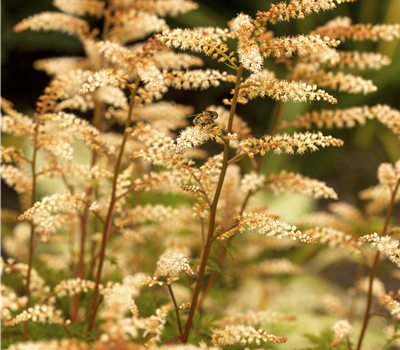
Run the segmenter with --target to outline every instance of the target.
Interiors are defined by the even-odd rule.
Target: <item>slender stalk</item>
[[[212,273],[205,287],[197,306],[198,310],[200,308],[206,296],[210,290],[217,276],[217,273],[213,272],[215,273]],[[227,250],[226,246],[224,246],[218,259],[217,264],[218,267],[221,267],[226,255],[226,254],[228,250]]]
[[[201,224],[201,228],[202,242],[202,246],[206,245],[205,244],[205,231],[204,233],[205,229],[204,231],[205,226],[204,223],[204,218],[200,216],[200,212],[199,215]]]
[[[168,284],[168,289],[174,304],[176,314],[178,325],[180,335],[182,336],[182,328],[179,313],[179,308],[176,302],[176,300],[173,291],[171,287],[171,284]]]
[[[186,343],[188,338],[197,304],[204,277],[207,262],[210,253],[215,226],[215,220],[218,202],[227,170],[229,157],[229,140],[227,140],[224,146],[223,159],[220,176],[210,211],[208,234],[205,246],[203,246],[200,263],[197,281],[193,296],[190,310],[184,333],[181,339],[183,343]],[[237,71],[237,76],[234,93],[232,101],[227,129],[227,133],[232,133],[233,118],[235,113],[239,91],[239,87],[241,80],[243,69],[242,63]]]
[[[30,305],[30,281],[31,271],[33,259],[33,253],[34,249],[33,246],[34,230],[34,226],[32,222],[31,224],[31,228],[30,239],[29,250],[28,267],[28,271],[26,279],[26,287],[25,292],[27,299],[25,310],[29,310],[28,309]],[[28,339],[27,335],[28,329],[28,321],[25,321],[23,329],[23,340],[27,340]]]
[[[80,216],[80,247],[78,265],[76,274],[76,278],[83,278],[84,259],[85,243],[86,234],[87,220],[87,213],[88,209],[85,207],[83,215]],[[71,307],[70,318],[72,324],[76,321],[80,303],[82,296],[82,292],[74,296],[71,301]]]
[[[111,20],[111,14],[113,10],[113,5],[109,5],[104,12],[104,21],[102,33],[102,40],[108,40],[109,28],[110,28]]]
[[[284,103],[280,101],[279,100],[277,110],[272,127],[270,132],[269,135],[273,136],[276,132],[279,124],[283,109],[284,105]]]
[[[168,345],[173,343],[181,338],[180,336],[177,336],[175,337],[169,341],[162,345]]]
[[[213,241],[214,241],[224,234],[232,230],[238,226],[238,222],[235,223],[228,228],[223,231],[216,236],[213,237]]]
[[[126,142],[128,137],[128,133],[127,130],[130,125],[135,96],[140,82],[139,76],[137,76],[134,88],[132,89],[130,97],[130,103],[128,115],[125,126],[124,131],[123,139],[121,145],[114,172],[110,203],[105,223],[103,230],[101,247],[100,250],[98,267],[96,275],[95,285],[89,318],[88,331],[91,331],[93,326],[95,322],[96,306],[96,302],[98,295],[100,281],[103,264],[104,263],[105,251],[109,234],[111,229],[116,200],[116,196],[117,180]]]
[[[210,277],[205,288],[198,304],[197,308],[200,308],[201,305],[212,286],[218,274],[213,273]],[[279,102],[273,125],[271,129],[270,135],[274,135],[277,129],[279,122],[283,109],[284,103]],[[228,247],[224,246],[218,259],[217,264],[218,267],[221,267],[226,255]],[[252,194],[252,190],[249,190],[242,204],[240,211],[240,215],[242,214]],[[258,173],[265,158],[265,156],[261,156],[258,160],[255,166],[255,171]],[[224,231],[222,234],[237,226],[237,223],[232,226]]]
[[[349,338],[347,336],[346,340],[347,346],[349,350],[352,350],[352,345]]]
[[[96,254],[96,250],[97,244],[95,240],[91,240],[90,252],[90,259],[88,264],[89,266],[87,276],[86,278],[89,280],[92,280],[94,275],[94,272],[96,264],[96,259],[97,255]],[[93,232],[98,232],[99,230],[99,223],[98,221],[94,221],[93,226]]]
[[[375,276],[380,254],[378,250],[374,259],[373,265],[370,270],[369,281],[369,286],[367,300],[367,304],[364,317],[362,328],[360,333],[358,342],[356,350],[360,350],[365,333],[371,316],[370,313],[372,302],[373,293],[372,295],[373,287],[373,283]],[[391,194],[391,200],[387,211],[383,230],[382,231],[382,236],[386,235],[387,229],[389,224],[390,218],[394,203],[395,196],[399,187],[400,183],[400,179],[399,179],[393,190]]]
[[[371,309],[373,293],[372,294],[373,288],[373,283],[376,272],[380,254],[379,250],[375,256],[373,264],[370,270],[369,279],[369,284],[367,300],[367,304],[364,317],[363,323],[356,350],[360,350],[361,348],[362,343],[368,324],[370,316],[370,309]]]
[[[26,279],[26,283],[25,294],[27,298],[25,310],[28,310],[30,306],[30,296],[31,298],[30,289],[30,285],[31,271],[33,262],[34,244],[34,225],[31,221],[30,228],[29,253],[28,260],[28,269]],[[34,143],[33,154],[31,163],[32,175],[32,182],[31,203],[31,207],[33,207],[36,201],[36,166],[37,150],[38,152],[37,145],[37,138],[39,131],[39,127],[40,123],[38,120],[35,129]],[[27,340],[28,325],[28,321],[25,321],[23,329],[23,339]]]
[[[80,216],[80,240],[79,257],[77,271],[75,277],[83,279],[84,267],[84,261],[85,249],[87,233],[87,224],[89,212],[89,207],[90,206],[86,205],[83,212]],[[72,304],[70,316],[70,319],[73,324],[76,321],[81,300],[82,296],[82,292],[72,298]],[[100,129],[101,120],[104,104],[98,102],[95,107],[93,115],[93,124]],[[92,151],[91,167],[95,166],[97,159],[97,154],[96,150]],[[90,196],[93,188],[90,185],[86,190],[86,198]],[[104,224],[102,217],[95,213],[98,217]]]
[[[88,207],[85,207],[84,212],[80,219],[81,219],[81,228],[80,247],[78,267],[76,277],[81,278],[83,277],[84,261],[85,244],[87,233],[86,234],[87,227],[88,211]],[[101,129],[102,120],[104,104],[105,103],[97,102],[94,109],[93,118],[93,125],[97,127],[100,131]],[[113,6],[108,6],[104,12],[104,19],[102,31],[102,39],[107,40],[109,32],[110,24],[110,19]],[[80,301],[83,293],[79,293],[74,300],[74,304],[73,311],[71,315],[71,321],[73,322],[76,318],[79,307]],[[94,149],[92,152],[92,157],[91,168],[95,165],[97,158],[97,153]],[[86,191],[86,195],[89,196],[91,193],[93,187],[89,186]],[[101,67],[105,66],[104,55],[101,58]]]

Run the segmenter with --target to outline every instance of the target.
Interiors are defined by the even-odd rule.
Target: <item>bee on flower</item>
[[[195,114],[188,117],[195,117],[193,121],[193,124],[196,125],[205,125],[213,123],[218,117],[218,113],[214,111],[204,111],[204,112],[197,114]]]

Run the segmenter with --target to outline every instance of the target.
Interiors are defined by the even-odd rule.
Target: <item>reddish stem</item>
[[[360,350],[365,333],[371,316],[370,313],[372,303],[373,291],[373,283],[375,276],[380,254],[377,250],[373,264],[370,270],[369,281],[369,287],[368,291],[367,304],[365,312],[364,319],[356,350]],[[391,192],[391,200],[387,211],[383,230],[382,231],[382,236],[386,235],[387,229],[389,224],[390,218],[394,203],[395,196],[399,188],[400,182],[400,178],[396,184],[394,188]]]
[[[140,81],[139,75],[137,76],[134,89],[132,89],[130,99],[130,103],[128,115],[125,126],[123,139],[121,145],[117,161],[115,166],[111,196],[109,207],[103,231],[102,237],[102,241],[100,250],[98,267],[96,275],[95,286],[91,307],[89,319],[88,331],[90,332],[95,324],[95,315],[97,310],[96,303],[98,295],[101,276],[101,274],[105,256],[105,252],[108,238],[111,228],[114,211],[117,198],[116,196],[117,180],[126,142],[128,138],[128,134],[127,130],[130,124],[135,97]]]
[[[274,135],[277,129],[278,124],[282,113],[284,104],[281,102],[279,102],[273,125],[271,130],[270,135]],[[217,276],[217,273],[213,273],[209,279],[203,293],[201,298],[198,304],[199,309],[201,305],[212,286]],[[227,252],[227,248],[228,247],[224,246],[220,255],[217,262],[217,266],[220,268],[225,258]],[[243,212],[253,191],[249,190],[242,204],[240,211],[240,216]],[[265,158],[265,156],[261,156],[255,166],[255,171],[258,173]],[[224,231],[226,232],[237,226],[237,223]]]
[[[28,269],[26,279],[26,284],[25,293],[27,298],[25,310],[28,310],[30,306],[30,300],[31,296],[30,291],[30,280],[33,261],[34,245],[34,225],[31,221],[30,233],[29,250],[28,265]],[[33,155],[31,164],[32,174],[32,183],[31,202],[31,206],[35,205],[36,197],[36,160],[38,148],[37,147],[37,137],[39,133],[39,126],[40,124],[38,120],[35,127],[34,146]],[[27,340],[28,325],[28,321],[25,321],[23,329],[23,339]]]
[[[192,326],[194,314],[197,306],[198,299],[201,289],[208,259],[210,253],[215,226],[215,220],[218,202],[227,170],[229,157],[229,140],[226,140],[224,147],[224,152],[222,165],[219,179],[213,201],[210,210],[208,233],[206,243],[202,250],[196,286],[194,291],[190,310],[184,333],[181,339],[183,343],[186,343]],[[243,70],[242,63],[237,71],[237,77],[235,87],[230,113],[227,130],[227,133],[231,133],[232,130],[233,120],[236,108],[239,91],[239,87]]]

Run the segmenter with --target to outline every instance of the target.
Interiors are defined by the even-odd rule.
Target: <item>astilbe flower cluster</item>
[[[239,322],[245,325],[257,326],[263,323],[276,323],[282,320],[293,321],[297,319],[297,317],[293,315],[289,315],[284,313],[270,310],[265,310],[261,311],[252,311],[244,313],[238,312],[231,312],[226,316],[219,322],[222,325],[228,325],[232,324],[233,325]]]
[[[302,242],[312,243],[316,243],[316,240],[311,238],[304,234],[299,231],[296,226],[292,226],[280,221],[272,215],[258,214],[259,213],[244,212],[243,214],[237,217],[239,224],[241,233],[245,231],[245,227],[249,227],[249,230],[253,231],[257,230],[259,234],[265,234],[268,236],[275,236],[279,239],[288,236],[294,240],[298,239]]]
[[[346,310],[340,298],[332,294],[323,294],[319,299],[323,307],[323,309],[327,310],[329,313],[334,315],[340,318],[343,318],[346,314]]]
[[[350,18],[346,17],[337,17],[327,23],[323,26],[316,29],[314,33],[321,35],[326,35],[331,38],[337,38],[343,41],[350,39],[355,41],[372,40],[372,41],[385,40],[390,41],[400,36],[400,24],[380,24],[376,25],[366,24],[357,24],[353,25]]]
[[[291,154],[297,153],[298,154],[302,154],[306,151],[317,151],[320,147],[324,148],[328,146],[341,146],[344,142],[331,136],[324,136],[321,132],[315,133],[308,133],[295,133],[291,135],[285,133],[281,135],[277,134],[273,136],[268,135],[261,139],[250,138],[242,141],[239,144],[237,155],[231,160],[235,160],[238,158],[247,155],[252,158],[257,154],[265,155],[268,151],[273,150],[275,154],[280,154],[284,153]]]
[[[349,320],[340,320],[334,324],[333,328],[334,334],[335,332],[335,337],[331,345],[332,346],[334,346],[338,344],[344,339],[348,338],[352,335],[353,331],[353,327],[351,325],[348,321]]]
[[[235,18],[232,24],[232,30],[235,34],[238,40],[237,51],[239,60],[243,65],[243,67],[249,70],[254,73],[259,72],[262,68],[263,62],[263,58],[261,54],[260,49],[255,39],[252,35],[255,29],[255,27],[251,20],[250,16],[241,14]]]
[[[322,0],[318,1],[308,0],[292,0],[289,4],[283,3],[276,4],[272,4],[268,12],[264,12],[258,11],[256,21],[257,26],[265,26],[269,22],[272,24],[276,24],[276,22],[281,21],[288,21],[292,18],[303,19],[305,15],[309,15],[313,12],[318,12],[321,10],[325,11],[332,9],[336,7],[336,3],[341,3],[341,0],[337,1],[333,0]],[[347,2],[353,1],[355,0],[344,0]]]
[[[319,129],[324,127],[330,129],[334,127],[339,128],[354,128],[357,124],[364,125],[367,121],[376,117],[373,113],[375,109],[364,106],[362,107],[355,107],[342,110],[329,110],[313,111],[304,115],[298,115],[294,121],[290,122],[283,121],[280,128],[284,128],[292,126],[309,129],[315,123]]]
[[[266,184],[266,188],[274,192],[274,193],[285,192],[297,193],[315,198],[327,198],[338,199],[337,195],[333,189],[329,187],[324,183],[317,180],[302,176],[303,175],[292,173],[288,173],[284,170],[279,174],[273,174],[268,177],[265,182]]]
[[[278,259],[272,259],[266,260],[262,262],[250,265],[243,270],[250,275],[261,276],[272,276],[295,275],[300,275],[304,273],[304,269],[292,262],[284,258]]]
[[[316,199],[338,199],[339,193],[322,181],[287,170],[270,169],[269,154],[294,156],[343,145],[342,139],[316,131],[277,133],[278,128],[353,127],[375,118],[400,138],[400,111],[385,105],[308,112],[291,120],[281,120],[284,103],[336,104],[335,90],[352,94],[376,92],[376,87],[371,80],[349,73],[348,69],[379,69],[390,64],[390,58],[380,54],[338,50],[342,40],[392,40],[400,36],[399,25],[374,25],[352,24],[349,18],[337,18],[311,32],[293,36],[275,37],[272,25],[334,8],[344,0],[293,0],[270,5],[268,11],[259,11],[254,17],[240,12],[226,27],[170,28],[163,17],[176,16],[199,7],[192,0],[148,1],[53,0],[53,5],[61,11],[39,13],[18,23],[13,30],[56,31],[75,36],[84,47],[85,57],[52,58],[35,61],[35,68],[46,72],[52,78],[38,100],[34,116],[27,116],[14,109],[12,103],[2,98],[2,131],[18,143],[1,147],[1,177],[21,198],[20,214],[1,213],[5,225],[15,225],[3,239],[3,248],[8,257],[0,261],[3,278],[1,315],[7,349],[134,349],[201,350],[285,342],[291,338],[264,330],[272,323],[300,320],[301,317],[265,307],[266,294],[272,306],[278,297],[279,276],[299,277],[307,274],[309,264],[301,264],[313,254],[294,253],[305,243],[327,248],[345,247],[372,270],[369,279],[357,281],[353,293],[367,292],[368,300],[356,350],[360,350],[369,319],[386,307],[389,321],[399,317],[399,295],[387,291],[374,275],[381,252],[400,267],[398,231],[388,222],[394,205],[400,200],[400,163],[383,163],[378,170],[378,185],[360,192],[360,199],[369,200],[363,212],[349,203],[340,202],[327,205],[331,213],[312,213],[299,219],[296,226],[280,219],[272,203],[263,193],[292,193]],[[224,95],[220,105],[203,106],[201,111],[166,100],[168,90],[204,90],[229,85],[230,93]],[[274,125],[269,131],[252,130],[249,115],[243,116],[240,104],[250,104],[258,97],[273,99],[277,104],[276,115],[267,112]],[[328,342],[334,346],[351,338],[354,330],[346,319],[349,315],[338,299],[325,296],[320,303],[339,318]],[[247,299],[230,310],[229,304],[248,283],[265,296]],[[35,322],[49,325],[49,336],[43,340],[29,341],[37,338]],[[371,227],[385,209],[386,217],[381,234],[371,234]],[[203,68],[202,54],[211,57],[220,65],[220,69]],[[270,69],[272,63],[285,65],[287,77]],[[92,28],[87,15],[102,21],[103,29]],[[61,328],[69,339],[59,340]],[[377,251],[365,249],[367,240]],[[378,308],[371,310],[373,294]],[[58,179],[56,191],[49,180]],[[174,50],[196,52],[196,56]],[[82,159],[80,152],[90,155]]]
[[[317,91],[317,85],[312,85],[301,82],[272,79],[266,78],[265,75],[259,74],[255,74],[247,78],[242,89],[240,90],[238,102],[245,104],[249,101],[257,97],[269,97],[278,101],[287,102],[304,102],[318,100],[316,101],[323,100],[332,103],[337,103],[336,99],[323,90],[319,89]]]
[[[385,307],[390,311],[391,315],[392,315],[398,319],[400,319],[400,304],[397,300],[393,299],[393,296],[386,294],[384,294],[383,297],[386,303]],[[396,293],[399,294],[399,292]]]
[[[166,276],[168,283],[170,283],[178,279],[179,279],[179,272],[184,271],[189,275],[193,275],[194,273],[192,269],[189,264],[187,257],[183,254],[178,252],[165,253],[167,254],[162,255],[157,263],[156,275],[161,276]]]
[[[227,345],[239,344],[243,345],[255,343],[257,345],[261,345],[261,342],[265,342],[282,343],[287,341],[287,337],[279,336],[272,335],[265,332],[260,329],[256,330],[256,329],[250,326],[227,326],[223,329],[218,329],[213,332],[212,339],[212,344],[218,348],[222,348]]]
[[[5,326],[13,326],[22,322],[25,322],[29,320],[33,322],[36,322],[52,324],[63,324],[64,322],[69,323],[69,320],[65,321],[61,318],[62,310],[55,310],[54,307],[46,305],[35,305],[35,308],[29,308],[11,320],[4,323]]]
[[[399,240],[394,239],[389,236],[385,236],[381,237],[376,233],[364,236],[359,238],[359,241],[364,242],[372,241],[371,246],[379,251],[384,253],[390,261],[391,261],[399,267],[400,265],[400,247],[399,249],[400,244]]]

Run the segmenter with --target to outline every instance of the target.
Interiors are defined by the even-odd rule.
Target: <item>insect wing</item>
[[[198,125],[196,124],[201,124],[203,123],[202,119],[203,113],[199,113],[201,114],[197,114],[197,115],[193,121],[193,124]]]
[[[218,118],[218,113],[213,111],[205,111],[203,112],[192,116],[196,116],[192,123],[196,125],[201,124],[206,124],[212,122],[216,119]]]
[[[212,121],[216,120],[218,117],[218,113],[214,111],[210,111],[210,112],[212,115]]]

